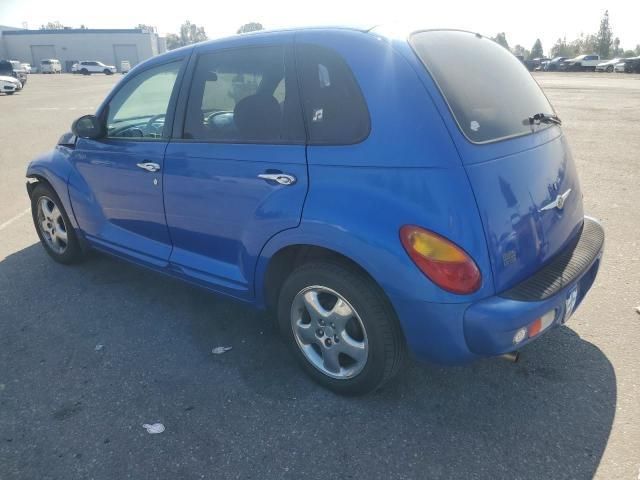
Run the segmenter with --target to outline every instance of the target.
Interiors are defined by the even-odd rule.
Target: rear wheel
[[[43,183],[39,183],[34,189],[31,196],[31,205],[33,222],[41,242],[46,251],[55,261],[65,264],[75,263],[82,259],[83,253],[74,229],[71,225],[69,218],[58,197],[51,187]]]
[[[278,321],[281,332],[304,370],[318,383],[340,394],[363,394],[376,390],[396,374],[404,359],[406,349],[403,336],[392,308],[379,287],[368,277],[349,265],[336,263],[323,262],[305,264],[295,270],[286,280],[281,290],[278,305]]]
[[[112,71],[108,69],[104,69],[103,73],[106,75],[112,75],[113,72]]]

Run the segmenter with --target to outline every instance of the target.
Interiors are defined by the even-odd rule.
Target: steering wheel
[[[166,117],[166,114],[159,114],[151,117],[148,121],[145,126],[145,131],[150,132],[153,127],[155,129],[152,124],[156,123],[159,119]],[[163,122],[163,126],[164,128],[164,124]]]
[[[204,124],[208,126],[214,126],[213,121],[213,119],[217,116],[232,114],[234,112],[232,111],[218,111],[210,114],[204,118]]]

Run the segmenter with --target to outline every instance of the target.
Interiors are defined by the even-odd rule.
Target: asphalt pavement
[[[463,367],[448,368],[409,362],[399,377],[375,394],[361,398],[341,398],[317,386],[301,372],[263,314],[210,293],[98,254],[79,266],[65,267],[50,260],[38,243],[29,213],[24,174],[28,159],[51,148],[76,117],[93,111],[120,76],[31,75],[25,90],[10,97],[0,95],[0,405],[0,479],[438,479],[545,479],[639,479],[640,470],[640,369],[637,355],[640,331],[640,234],[640,75],[544,73],[535,76],[558,111],[580,172],[586,211],[602,220],[607,234],[605,260],[592,291],[569,322],[524,349],[518,365],[492,358]],[[142,424],[163,423],[165,432],[150,435]],[[234,347],[220,356],[210,353],[217,346]]]

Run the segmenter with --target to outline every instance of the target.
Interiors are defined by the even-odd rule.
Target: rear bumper
[[[563,324],[580,304],[593,284],[599,268],[604,249],[604,231],[598,222],[590,218],[585,218],[584,225],[574,242],[534,275],[500,295],[483,300],[472,305],[466,311],[464,317],[464,327],[466,342],[471,352],[480,355],[497,355],[517,349],[540,336],[544,330],[530,338],[526,336],[522,341],[514,342],[516,333],[544,315],[552,312],[553,320],[549,328]]]
[[[446,364],[460,364],[482,357],[495,356],[516,350],[540,337],[547,331],[566,322],[585,297],[597,275],[604,250],[604,232],[599,223],[591,218],[585,218],[585,225],[575,241],[548,264],[531,277],[507,291],[471,304],[443,304],[411,302],[393,302],[403,326],[408,345],[416,358]],[[534,336],[529,337],[529,330],[522,340],[514,344],[514,338],[519,330],[530,327],[532,322],[553,311],[552,323]],[[575,298],[569,298],[575,290]]]

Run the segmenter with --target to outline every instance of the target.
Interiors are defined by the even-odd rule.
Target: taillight
[[[481,273],[472,258],[458,246],[441,236],[417,226],[405,225],[400,230],[401,241],[406,251],[417,266],[430,280],[443,289],[456,294],[468,294],[478,290],[481,284]]]

